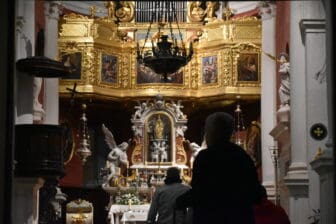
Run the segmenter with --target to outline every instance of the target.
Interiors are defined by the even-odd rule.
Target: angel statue
[[[114,177],[118,176],[118,172],[117,171],[122,163],[127,166],[128,166],[128,160],[126,151],[128,147],[128,143],[126,142],[122,142],[121,144],[117,145],[115,141],[114,137],[111,131],[103,124],[102,125],[102,130],[105,136],[105,141],[111,150],[107,158],[107,167],[105,168],[109,169],[109,173],[107,179],[107,183],[110,183],[110,180]]]
[[[197,155],[201,150],[206,148],[206,146],[207,148],[206,143],[204,139],[201,146],[200,146],[196,143],[194,142],[190,143],[191,155],[190,160],[190,164],[191,168],[193,167],[193,163]]]

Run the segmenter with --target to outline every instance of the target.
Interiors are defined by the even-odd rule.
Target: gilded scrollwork
[[[94,58],[95,55],[94,50],[92,47],[88,47],[85,52],[84,58],[83,71],[85,71],[86,78],[86,82],[89,84],[96,84],[95,68],[95,62]]]
[[[196,58],[193,58],[190,62],[191,65],[190,66],[191,85],[192,90],[193,89],[197,89],[198,87],[198,63]]]
[[[126,54],[122,56],[121,60],[121,67],[123,68],[121,72],[120,83],[121,87],[123,88],[127,88],[129,86],[129,82],[130,66],[130,59],[129,55]]]
[[[231,85],[232,75],[231,77],[232,72],[231,68],[231,59],[230,55],[231,50],[229,49],[222,51],[223,63],[223,75],[222,84],[223,86],[227,86]]]
[[[206,13],[205,9],[204,9],[201,7],[202,3],[202,1],[193,1],[188,3],[188,17],[191,22],[202,22],[204,20]]]
[[[120,7],[116,10],[115,14],[118,20],[122,22],[131,22],[134,18],[134,4],[132,2],[128,1],[121,1],[120,3]]]

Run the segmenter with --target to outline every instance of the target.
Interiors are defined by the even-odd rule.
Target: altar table
[[[129,206],[130,205],[125,205],[113,204],[110,209],[108,216],[110,220],[110,224],[123,224],[127,222],[145,222],[147,218],[148,211],[150,206],[150,204],[137,205],[133,205]]]

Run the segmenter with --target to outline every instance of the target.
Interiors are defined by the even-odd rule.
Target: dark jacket
[[[166,184],[156,189],[152,199],[150,208],[148,213],[147,222],[151,223],[155,223],[156,217],[158,215],[156,223],[161,224],[173,224],[175,219],[175,223],[178,224],[182,223],[185,218],[186,218],[184,213],[180,211],[176,212],[174,218],[174,210],[176,198],[184,193],[190,189],[190,187],[181,183],[173,183],[169,184]]]
[[[191,203],[194,211],[193,224],[205,224],[209,223],[224,224],[254,224],[253,206],[258,200],[258,192],[259,186],[257,174],[253,161],[245,151],[237,145],[230,142],[215,145],[199,152],[194,162],[191,186],[192,186],[192,191],[176,200],[179,207],[186,206]]]

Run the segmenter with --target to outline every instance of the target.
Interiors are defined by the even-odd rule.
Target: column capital
[[[57,1],[52,1],[50,2],[45,2],[44,4],[44,8],[46,17],[50,19],[59,20],[60,8],[59,10],[60,3]]]
[[[311,33],[325,33],[326,23],[324,19],[302,19],[299,24],[300,28],[301,34],[302,43],[305,44],[306,36],[306,34]]]

